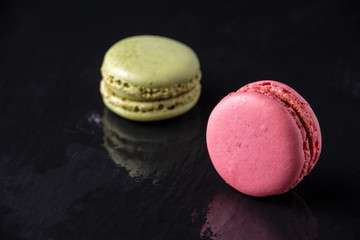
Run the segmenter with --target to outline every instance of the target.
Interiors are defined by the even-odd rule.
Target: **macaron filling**
[[[272,98],[284,106],[294,119],[299,128],[302,137],[304,142],[303,147],[305,161],[304,162],[304,166],[297,181],[292,185],[289,189],[298,184],[302,179],[306,175],[311,171],[315,164],[318,158],[320,146],[319,139],[317,138],[319,130],[317,126],[314,122],[312,116],[310,112],[308,103],[298,95],[293,94],[290,89],[286,89],[285,85],[271,81],[261,81],[253,83],[247,85],[238,90],[238,92],[257,92],[261,94],[266,95]]]
[[[106,84],[103,79],[103,81],[101,81],[101,85],[100,89],[103,96],[109,103],[121,108],[127,111],[134,112],[143,112],[143,113],[147,112],[164,111],[173,110],[178,107],[186,105],[195,101],[195,99],[199,97],[201,88],[201,86],[199,83],[193,88],[187,92],[172,98],[160,100],[148,101],[136,101],[126,98],[122,98],[118,96],[108,88]]]
[[[117,78],[109,74],[102,70],[103,79],[108,88],[110,89],[118,95],[127,98],[135,100],[152,100],[165,99],[175,97],[189,91],[194,88],[199,84],[201,77],[201,71],[199,70],[197,74],[191,79],[173,86],[165,87],[153,88],[138,86]]]

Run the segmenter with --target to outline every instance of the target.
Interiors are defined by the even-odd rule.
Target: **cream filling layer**
[[[194,88],[198,85],[201,79],[201,70],[191,79],[183,83],[180,83],[174,86],[166,87],[162,88],[158,88],[140,87],[116,78],[114,76],[110,75],[102,68],[101,70],[103,78],[108,88],[117,93],[117,95],[121,96],[125,98],[136,100],[154,100],[172,98],[182,94],[189,91]]]
[[[172,98],[159,100],[149,101],[138,101],[129,99],[119,96],[109,88],[106,84],[105,80],[102,80],[100,84],[100,91],[104,99],[115,106],[120,107],[128,111],[135,112],[142,112],[167,111],[172,110],[180,106],[185,105],[191,102],[195,101],[200,94],[201,86],[199,82],[189,91],[177,96]]]

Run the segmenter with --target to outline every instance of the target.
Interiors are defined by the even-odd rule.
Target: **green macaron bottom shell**
[[[101,81],[100,86],[100,90],[103,100],[105,106],[110,110],[116,114],[122,117],[130,120],[139,121],[155,121],[169,119],[181,115],[185,113],[195,106],[198,101],[200,97],[201,91],[201,87],[200,83],[194,88],[189,91],[188,92],[174,98],[166,99],[162,100],[146,101],[136,101],[119,97],[115,95],[112,91],[108,89],[103,81]]]

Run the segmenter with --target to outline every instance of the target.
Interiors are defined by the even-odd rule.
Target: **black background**
[[[0,6],[0,214],[0,239],[200,239],[200,235],[207,239],[360,239],[360,100],[360,10],[358,1],[340,1],[217,1],[213,2],[181,1],[100,1],[96,3],[89,1],[1,1]],[[281,196],[258,199],[245,196],[228,187],[212,167],[206,148],[205,139],[206,121],[212,109],[222,97],[248,83],[264,79],[272,79],[286,83],[298,91],[311,105],[319,119],[323,138],[323,150],[316,168],[293,190]],[[131,122],[117,117],[105,110],[99,93],[100,69],[104,54],[111,45],[123,38],[140,34],[162,35],[179,40],[193,48],[199,57],[203,74],[201,99],[193,110],[181,117],[172,120],[148,124]],[[138,167],[133,170],[115,164],[105,145],[106,138],[105,127],[120,129],[125,147],[113,146],[128,164],[135,162]],[[215,205],[224,207],[217,219],[225,224],[220,227],[212,226],[204,233],[202,226],[213,224],[206,218],[215,212]],[[227,204],[217,203],[218,196],[225,196]]]

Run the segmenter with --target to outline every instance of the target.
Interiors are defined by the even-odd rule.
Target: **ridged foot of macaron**
[[[266,196],[284,193],[297,185],[313,168],[319,157],[321,150],[321,134],[318,121],[313,111],[309,105],[295,90],[284,84],[274,81],[259,81],[247,85],[235,92],[230,94],[220,101],[212,112],[208,120],[206,141],[210,157],[215,168],[222,178],[230,185],[239,191],[251,196]]]

